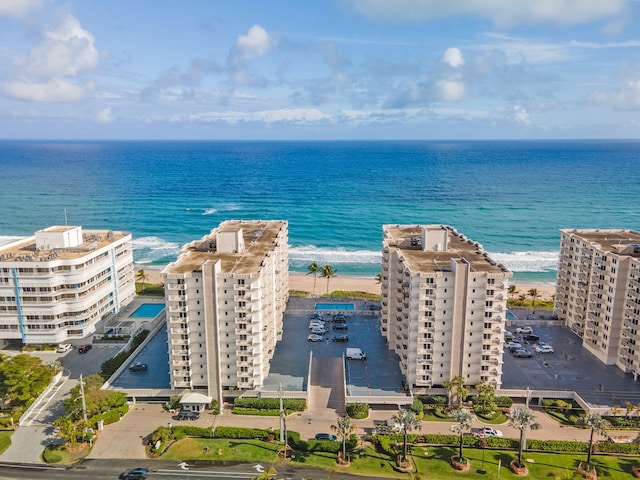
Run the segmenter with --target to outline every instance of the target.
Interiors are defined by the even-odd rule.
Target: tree
[[[378,273],[375,277],[376,283],[381,284],[382,282],[382,273]]]
[[[332,431],[336,432],[338,436],[342,439],[342,458],[346,460],[346,442],[349,436],[357,430],[357,426],[353,423],[350,417],[345,415],[344,417],[338,417],[336,424],[331,426]]]
[[[26,407],[41,394],[48,385],[56,372],[56,366],[43,364],[39,358],[25,354],[20,354],[12,357],[4,356],[0,356],[0,399],[4,405],[13,408],[22,408]]]
[[[471,429],[471,423],[474,418],[467,410],[463,409],[459,409],[453,411],[450,415],[456,423],[449,428],[455,434],[459,435],[459,452],[458,459],[460,462],[464,462],[463,451],[463,434]]]
[[[145,287],[145,285],[148,279],[148,277],[143,269],[141,269],[137,272],[136,276],[136,280],[140,283],[142,284],[141,291],[141,293],[144,293]]]
[[[337,270],[333,270],[335,269],[330,265],[324,265],[321,269],[321,277],[326,278],[327,280],[327,295],[329,292],[329,283],[330,279],[336,276],[337,276]]]
[[[632,414],[635,409],[635,407],[630,401],[626,401],[625,403],[626,409],[626,417],[628,417]]]
[[[405,462],[407,461],[407,443],[408,433],[414,429],[419,430],[421,429],[420,422],[412,411],[403,409],[398,412],[398,414],[394,415],[391,419],[397,424],[398,424],[403,433],[404,437],[403,448],[403,454],[402,461]]]
[[[535,307],[535,303],[536,299],[540,298],[540,294],[538,290],[535,288],[530,288],[527,293],[530,298],[531,296],[532,302],[532,311]]]
[[[523,306],[524,304],[525,298],[526,300],[526,296],[525,294],[521,294],[518,296],[519,304],[519,305]]]
[[[497,407],[496,403],[495,390],[493,386],[486,382],[482,381],[475,384],[475,387],[477,391],[477,395],[474,401],[474,404],[477,403],[482,413],[488,413],[495,410]]]
[[[614,405],[614,406],[610,408],[611,414],[614,416],[620,416],[623,410],[619,405]]]
[[[443,383],[443,387],[447,390],[448,396],[449,394],[450,405],[454,403],[455,398],[455,404],[459,405],[461,401],[464,401],[468,395],[468,390],[464,386],[464,378],[461,376],[457,376],[452,379],[444,382]]]
[[[524,407],[511,409],[511,410],[507,417],[509,421],[508,425],[519,430],[520,432],[519,443],[518,464],[519,468],[523,466],[522,459],[522,454],[524,446],[525,436],[526,429],[535,430],[541,428],[540,424],[535,422],[535,415],[533,411]]]
[[[307,275],[312,274],[314,275],[314,277],[313,294],[315,294],[316,283],[318,274],[320,270],[318,265],[317,262],[313,262],[307,266]]]
[[[514,297],[516,293],[518,293],[517,287],[514,283],[514,285],[509,285],[508,289],[508,293],[512,299]]]
[[[586,416],[579,419],[578,422],[579,425],[591,429],[590,435],[588,455],[587,459],[587,463],[590,464],[591,455],[592,453],[594,432],[605,437],[606,435],[605,427],[607,426],[607,422],[598,414],[587,414]]]

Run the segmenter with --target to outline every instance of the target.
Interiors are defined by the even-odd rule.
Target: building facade
[[[286,221],[234,221],[222,223],[208,235],[184,246],[178,259],[164,270],[169,346],[171,388],[177,389],[202,390],[222,404],[222,396],[227,393],[261,388],[269,370],[269,363],[274,353],[276,342],[281,339],[283,316],[288,298],[288,225]]]
[[[501,385],[503,348],[508,280],[512,274],[507,268],[491,259],[479,243],[470,240],[448,225],[383,225],[382,295],[382,317],[381,328],[390,348],[398,354],[402,371],[408,385],[416,392],[424,391],[459,376],[463,377],[467,386],[483,381],[498,389]]]
[[[604,230],[594,229],[586,230],[564,229],[561,233],[560,253],[554,313],[581,338],[583,346],[605,364],[616,365],[626,372],[632,372],[636,377],[640,372],[640,354],[638,326],[640,304],[639,265],[640,259],[640,233],[632,230]]]
[[[25,238],[0,247],[0,338],[7,340],[21,340],[23,344],[54,344],[87,337],[95,332],[96,324],[107,317],[116,313],[135,298],[135,277],[130,233],[106,230],[93,230],[83,231],[81,226],[53,226],[36,232],[34,236]]]

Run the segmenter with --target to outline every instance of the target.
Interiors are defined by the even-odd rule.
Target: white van
[[[364,352],[359,348],[347,348],[346,351],[346,357],[350,359],[359,360],[365,360],[366,358],[366,353]]]
[[[60,353],[65,353],[72,348],[70,344],[59,344],[58,347],[57,352]]]

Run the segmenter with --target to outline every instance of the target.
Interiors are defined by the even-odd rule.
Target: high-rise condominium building
[[[135,277],[130,233],[106,230],[93,230],[83,231],[81,226],[53,226],[36,232],[34,236],[21,239],[0,247],[0,339],[19,339],[25,344],[54,344],[85,337],[93,333],[98,322],[111,314],[116,313],[135,298]]]
[[[583,346],[607,365],[616,365],[624,371],[633,372],[635,377],[640,371],[640,331],[638,325],[640,318],[640,285],[639,281],[640,243],[640,233],[632,230],[603,230],[593,229],[585,230],[563,229],[561,233],[560,254],[554,312],[561,320],[582,338]]]
[[[512,274],[507,268],[491,259],[479,243],[470,240],[448,225],[383,225],[382,297],[382,333],[387,339],[389,346],[400,356],[400,366],[408,384],[416,391],[433,386],[440,386],[445,382],[459,376],[463,377],[467,386],[484,380],[496,388],[501,385],[503,345],[508,281]]]
[[[164,271],[167,312],[171,384],[174,389],[202,390],[220,402],[224,391],[231,392],[260,388],[269,370],[269,363],[274,353],[276,342],[281,339],[283,315],[288,297],[288,226],[286,221],[234,221],[222,223],[208,235],[184,246],[176,262],[168,265]]]

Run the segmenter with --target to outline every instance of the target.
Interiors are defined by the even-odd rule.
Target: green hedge
[[[434,395],[432,396],[419,396],[417,397],[423,404],[428,405],[447,405],[449,399],[445,396],[439,395]]]
[[[280,412],[278,409],[274,410],[275,409],[267,410],[263,410],[251,408],[238,407],[234,407],[233,413],[237,415],[244,415],[267,416],[279,416]]]
[[[503,408],[510,408],[513,404],[513,400],[511,397],[505,396],[499,396],[495,398],[495,402],[498,407]]]
[[[64,448],[64,445],[55,444],[57,445],[47,445],[42,455],[42,458],[45,463],[58,463],[63,460],[63,456],[61,452]]]
[[[259,410],[276,410],[279,415],[280,405],[280,399],[276,398],[236,398],[234,402],[234,413],[236,408],[241,408]],[[306,399],[283,399],[283,408],[290,412],[301,412],[306,410]]]
[[[610,416],[602,417],[608,421],[613,428],[619,428],[640,429],[640,418],[636,417],[611,416]]]
[[[0,452],[2,452],[8,448],[11,444],[11,440],[9,435],[1,435],[0,438]]]
[[[129,348],[119,353],[113,357],[105,361],[101,366],[100,374],[106,379],[110,378],[120,366],[124,364],[131,354],[142,343],[149,333],[149,330],[143,330],[134,337]]]
[[[346,405],[346,411],[348,416],[354,419],[366,419],[369,415],[369,405],[365,403],[352,403]]]
[[[602,442],[600,443],[594,443],[594,447],[595,451],[599,453],[616,454],[640,455],[640,443],[627,443],[621,444],[610,442]]]
[[[114,408],[106,412],[92,417],[88,420],[88,424],[94,428],[96,428],[99,420],[103,420],[106,425],[114,423],[120,420],[120,418],[126,414],[129,409],[129,405],[125,404],[120,407]]]
[[[219,438],[238,439],[255,439],[262,440],[267,438],[269,434],[275,434],[276,430],[259,429],[235,427],[229,427],[221,426],[216,428],[215,433],[215,437]],[[209,436],[211,431],[209,430]]]

